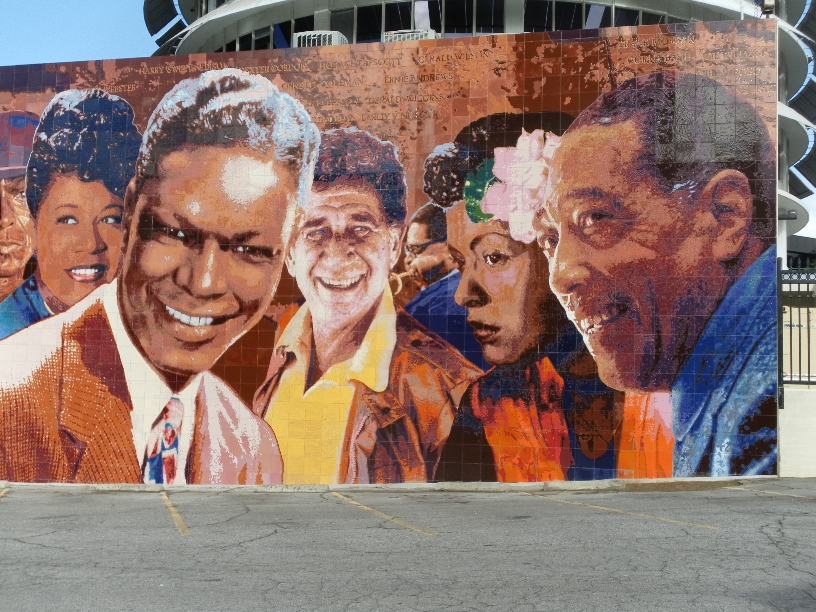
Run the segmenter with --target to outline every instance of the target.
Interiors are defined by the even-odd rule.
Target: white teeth
[[[321,278],[318,279],[325,285],[331,288],[346,289],[352,286],[358,282],[362,279],[364,275],[361,275],[353,279],[347,280],[341,279],[337,280],[332,279],[332,280]]]
[[[176,310],[166,305],[165,305],[167,312],[174,318],[184,324],[194,327],[198,327],[212,325],[214,321],[214,317],[192,317]]]
[[[602,313],[584,318],[578,321],[578,326],[583,333],[590,335],[596,333],[602,329],[604,324],[619,316],[625,309],[616,303],[605,307]]]
[[[71,273],[77,276],[86,276],[91,277],[95,276],[99,274],[100,270],[96,268],[71,268]]]

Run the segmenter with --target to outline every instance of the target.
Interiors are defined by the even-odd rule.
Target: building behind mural
[[[776,25],[773,19],[650,26],[0,68],[0,179],[2,186],[0,341],[0,478],[13,481],[190,484],[302,484],[485,481],[509,482],[775,474],[777,469],[776,138]]]

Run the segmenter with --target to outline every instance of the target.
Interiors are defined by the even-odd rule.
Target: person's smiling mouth
[[[585,315],[581,313],[572,312],[572,317],[580,331],[586,335],[591,335],[599,333],[626,315],[630,312],[630,305],[622,301],[610,302],[599,307],[593,314]]]
[[[354,289],[366,278],[366,273],[362,273],[357,275],[346,278],[328,278],[317,276],[316,281],[326,288],[333,291],[346,291]]]
[[[81,266],[77,266],[64,270],[72,280],[82,283],[97,283],[104,279],[104,277],[108,269],[108,266],[103,264],[93,264],[95,265]]]
[[[26,246],[23,242],[13,241],[0,241],[0,254],[5,255],[12,254],[24,249]]]
[[[198,316],[185,313],[179,310],[173,308],[165,304],[165,310],[175,320],[187,326],[197,328],[221,324],[225,322],[229,317]]]

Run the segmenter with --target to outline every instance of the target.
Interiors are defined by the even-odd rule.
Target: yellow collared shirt
[[[352,380],[362,383],[374,392],[382,392],[387,388],[392,355],[396,344],[396,313],[390,288],[386,287],[376,314],[357,352],[350,359],[332,366],[309,390],[305,389],[313,341],[311,316],[307,304],[300,308],[284,331],[278,343],[294,354],[295,358],[283,373],[266,414],[266,420],[275,432],[284,462],[283,484],[333,484],[340,481],[339,469],[343,443],[355,390]]]

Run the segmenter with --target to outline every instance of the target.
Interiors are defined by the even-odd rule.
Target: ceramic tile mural
[[[771,19],[60,64],[0,68],[0,184],[2,188],[0,275],[0,480],[32,482],[285,484],[384,483],[472,480],[505,482],[771,474],[776,472],[775,25]]]

